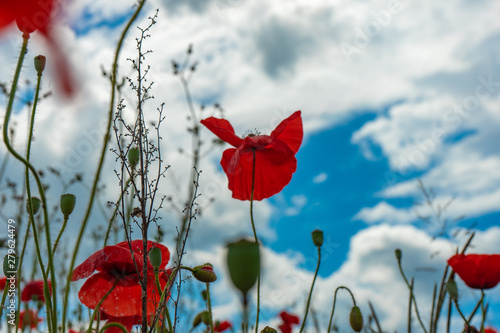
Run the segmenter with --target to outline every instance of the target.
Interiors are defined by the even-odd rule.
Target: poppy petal
[[[123,272],[131,272],[135,271],[135,267],[131,258],[129,250],[123,247],[117,246],[107,246],[93,254],[73,270],[72,281],[74,281],[88,277],[93,274],[93,272],[97,270],[102,271],[109,271],[113,269]]]
[[[201,123],[216,135],[222,140],[227,143],[235,147],[237,147],[242,144],[244,140],[237,136],[236,135],[232,126],[228,121],[224,119],[219,119],[214,117],[210,117],[201,121]]]
[[[271,134],[270,136],[283,142],[295,153],[299,150],[303,137],[303,128],[301,115],[301,111],[297,111],[289,117],[281,122]]]
[[[142,303],[141,299],[142,291],[137,274],[129,274],[129,275],[118,277],[118,281],[115,287],[101,305],[101,310],[107,315],[116,317],[133,316],[140,316],[142,312]],[[91,276],[84,284],[81,288],[78,294],[80,301],[89,308],[94,309],[100,301],[113,286],[117,278],[113,275],[107,272],[100,272]],[[160,292],[157,290],[152,273],[148,277],[148,281],[147,285],[148,293],[147,313],[148,317],[155,312],[157,303],[160,299]],[[165,287],[167,278],[159,279],[161,288]]]
[[[470,254],[466,255],[462,254],[456,254],[448,260],[448,263],[464,282],[468,287],[476,289],[489,289],[495,287],[500,281],[500,254],[487,255],[485,254]]]
[[[297,162],[295,157],[288,148],[284,151],[283,147],[271,146],[260,151],[255,150],[255,171],[254,194],[254,200],[261,200],[270,197],[279,192],[289,183],[296,168]],[[253,165],[253,150],[240,151],[241,150],[226,150],[223,154],[221,164],[228,177],[229,183],[229,189],[233,192],[232,197],[241,200],[250,200],[251,196]]]

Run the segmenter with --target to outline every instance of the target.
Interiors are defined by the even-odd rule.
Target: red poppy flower
[[[129,248],[128,242],[123,242],[113,246],[107,246],[95,253],[73,270],[72,281],[89,277],[81,288],[78,294],[80,301],[88,307],[93,309],[112,287],[116,283],[115,287],[101,305],[100,310],[110,317],[131,317],[136,316],[141,317],[142,313],[141,295],[142,291],[132,256],[134,258],[141,276],[144,265],[143,261],[142,240],[135,240],[131,242],[132,254]],[[148,259],[147,264],[147,287],[148,293],[147,314],[149,318],[154,312],[162,290],[157,290],[154,277],[154,270]],[[159,267],[162,271],[168,262],[170,254],[167,248],[163,245],[148,241],[148,250],[154,247],[160,248],[162,255],[162,261]],[[167,285],[168,277],[163,270],[160,274],[160,285],[162,289]]]
[[[74,92],[74,84],[69,71],[69,67],[57,42],[51,32],[52,15],[56,10],[57,0],[2,0],[0,3],[0,31],[14,22],[16,22],[19,29],[24,33],[29,34],[37,30],[44,36],[50,46],[51,52],[54,58],[54,64],[57,64],[58,72],[63,91],[69,96]]]
[[[28,310],[24,311],[24,310],[20,312],[19,319],[19,328],[24,331],[25,326],[30,328],[30,330],[36,328],[38,323],[42,321],[38,316],[37,312],[36,312],[32,310]]]
[[[297,164],[295,156],[301,144],[303,136],[301,111],[297,111],[281,122],[270,135],[249,135],[243,139],[236,135],[232,126],[227,120],[210,117],[200,122],[221,139],[236,148],[225,149],[220,163],[229,180],[229,188],[233,193],[233,198],[250,201],[251,197],[254,155],[255,157],[255,169],[254,200],[261,200],[270,197],[279,192],[290,182],[292,175],[296,170]]]
[[[489,289],[495,287],[500,281],[500,254],[486,255],[488,254],[470,254],[466,255],[462,254],[458,254],[451,257],[447,262],[460,277],[470,288],[479,289]]]
[[[296,316],[288,313],[284,311],[283,311],[279,314],[283,321],[283,324],[278,327],[282,332],[283,333],[291,333],[293,325],[298,325],[300,321],[299,317]]]
[[[35,280],[27,283],[23,289],[21,293],[21,301],[25,302],[29,302],[31,300],[45,302],[44,292],[43,291],[43,287],[44,281],[42,280]],[[49,291],[52,293],[50,280],[49,282],[48,280],[49,286]]]
[[[484,329],[484,333],[497,333],[499,332],[495,329],[491,327],[486,328]]]
[[[0,290],[4,290],[7,282],[7,277],[1,277],[0,280]]]
[[[232,327],[232,323],[228,321],[223,321],[221,322],[217,321],[214,326],[214,332],[223,332],[226,330],[231,328]]]

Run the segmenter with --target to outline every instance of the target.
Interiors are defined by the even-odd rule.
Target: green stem
[[[402,260],[398,260],[398,264],[399,270],[406,284],[410,291],[410,297],[413,301],[414,307],[415,305],[415,310],[417,317],[418,320],[424,332],[427,333],[427,330],[424,325],[419,313],[418,307],[416,301],[416,299],[411,286],[406,277],[402,268],[401,261]]]
[[[2,317],[4,306],[3,306],[5,302],[9,287],[9,282],[7,279],[5,287],[3,291],[2,298],[0,305],[0,318]]]
[[[115,51],[115,55],[112,67],[111,88],[111,97],[109,107],[108,115],[107,132],[103,139],[103,145],[91,192],[89,201],[86,212],[81,224],[81,228],[77,238],[68,273],[64,298],[62,320],[62,331],[65,332],[66,319],[70,286],[71,278],[80,244],[89,219],[98,185],[98,183],[103,166],[111,129],[111,125],[114,113],[116,86],[116,80],[119,55],[127,33],[135,20],[138,16],[146,1],[147,0],[141,0],[132,16],[129,20],[121,35]]]
[[[209,314],[209,318],[210,332],[213,333],[214,333],[213,321],[212,314],[212,310],[210,292],[209,283],[206,283],[207,299],[207,306]]]
[[[455,306],[462,319],[463,319],[467,328],[469,327],[469,322],[465,317],[465,316],[460,309],[457,300],[453,300],[455,304]]]
[[[15,158],[23,163],[32,173],[36,181],[39,192],[41,198],[44,217],[45,230],[47,242],[48,265],[48,269],[51,273],[52,286],[56,289],[56,283],[54,271],[50,269],[53,267],[49,225],[47,207],[44,189],[38,174],[35,169],[30,163],[14,150],[9,140],[8,133],[9,123],[12,112],[16,91],[22,66],[27,50],[29,35],[23,33],[23,42],[12,84],[4,120],[3,135],[4,142],[8,150]],[[48,316],[52,316],[54,318],[52,331],[56,332],[57,328],[55,317],[57,318],[57,308],[56,292],[52,293],[54,306],[53,311],[51,311],[51,304],[50,293],[48,289],[48,279],[42,263],[43,262],[39,261],[44,281],[44,294],[45,296]],[[39,244],[36,242],[37,253],[40,260],[41,258]],[[29,182],[27,182],[26,187],[27,187],[28,199],[31,200],[31,197],[29,189]],[[34,235],[36,234],[36,230],[34,230]]]
[[[53,253],[55,253],[59,242],[62,235],[66,227],[68,220],[69,217],[67,217],[65,216],[63,220],[63,224],[59,233],[54,244],[53,251]]]
[[[413,277],[411,280],[410,289],[409,301],[408,308],[407,328],[407,333],[411,333],[411,318],[412,302],[412,298],[411,296],[413,292],[414,281]]]
[[[161,304],[164,299],[165,292],[161,290],[161,286],[159,280],[159,275],[158,269],[155,269],[154,272],[156,285],[158,291],[162,291],[162,295],[161,295],[159,304],[158,308],[161,308]],[[169,332],[172,332],[172,324],[168,308],[166,304],[165,305],[165,314],[164,314],[167,320],[169,327]],[[165,288],[166,290],[168,287],[168,283]],[[162,324],[163,326],[164,321],[163,319]],[[158,327],[158,322],[157,324],[157,329]],[[169,280],[170,282],[170,277]]]
[[[117,204],[108,222],[108,226],[104,240],[104,243],[103,247],[107,246],[107,243],[112,225],[112,223],[115,218],[119,208],[119,204]],[[132,179],[132,177],[130,177],[126,182],[124,188],[119,197],[117,203],[119,203],[122,199],[122,198]],[[129,217],[131,212],[127,212],[127,217]],[[132,186],[132,191],[134,190]],[[133,199],[133,194],[132,197]]]
[[[125,327],[121,324],[116,322],[112,322],[105,325],[103,327],[99,332],[100,333],[104,333],[108,328],[115,327],[119,328],[123,333],[128,333],[128,332]]]
[[[482,333],[484,332],[484,327],[486,316],[486,312],[487,312],[485,308],[484,303],[485,296],[484,289],[481,289],[481,302],[482,318],[481,322],[480,331]]]
[[[252,179],[251,191],[250,204],[250,215],[251,223],[255,241],[257,244],[259,243],[256,231],[253,215],[254,190],[255,188],[255,171],[256,159],[255,148],[253,150]],[[261,281],[260,267],[257,282],[257,309],[255,329],[255,333],[257,333],[258,329],[260,310],[260,279]]]
[[[304,316],[301,327],[299,333],[303,332],[305,325],[311,300],[314,287],[315,283],[318,273],[320,265],[321,259],[321,247],[317,245],[318,253],[318,258],[317,265],[312,283],[309,293]]]
[[[94,310],[90,319],[89,327],[87,331],[91,332],[94,319],[100,308],[100,307],[102,304],[114,289],[116,286],[118,282],[118,278],[115,278],[115,281],[113,285],[110,289],[100,300],[96,306]]]
[[[355,305],[356,307],[356,302],[354,296],[350,290],[350,289],[344,286],[340,286],[338,287],[337,287],[334,293],[334,296],[332,310],[327,331],[327,333],[329,333],[331,329],[332,322],[334,314],[336,303],[337,292],[341,289],[344,289],[348,291],[352,299],[354,307]]]

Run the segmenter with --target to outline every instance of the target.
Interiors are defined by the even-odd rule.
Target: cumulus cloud
[[[406,315],[408,303],[408,289],[400,274],[394,252],[397,247],[402,250],[402,264],[406,277],[415,279],[415,294],[424,323],[428,323],[431,306],[433,284],[440,282],[448,258],[466,242],[468,236],[462,232],[456,243],[441,239],[434,239],[426,233],[412,226],[399,226],[380,225],[367,228],[352,237],[348,257],[338,271],[327,277],[319,277],[316,282],[312,303],[320,318],[320,327],[325,329],[329,319],[335,289],[340,286],[346,286],[352,291],[366,319],[370,313],[368,302],[373,304],[383,330],[406,330]],[[317,255],[313,249],[306,255],[295,252],[279,253],[264,247],[262,251],[263,263],[263,270],[261,296],[263,315],[262,327],[267,324],[278,324],[277,314],[284,309],[302,316],[317,259]],[[215,310],[219,318],[237,318],[240,310],[240,300],[235,292],[227,293],[231,288],[224,262],[225,252],[221,247],[211,253],[197,251],[193,256],[198,262],[209,261],[219,268],[219,279],[212,288],[216,300]],[[477,233],[468,252],[497,253],[500,249],[497,240],[500,233],[500,228],[494,227],[486,231]],[[348,313],[352,305],[350,296],[344,291],[339,291],[334,322],[342,329],[348,329]],[[459,281],[459,288],[462,295],[461,304],[466,305],[475,302],[478,295]],[[323,250],[323,258],[334,255],[334,250],[326,240]],[[461,327],[459,316],[453,316],[453,327]],[[489,296],[496,300],[500,295],[498,291],[492,290]],[[414,317],[413,327],[418,331],[419,325]],[[252,303],[256,298],[254,289]]]

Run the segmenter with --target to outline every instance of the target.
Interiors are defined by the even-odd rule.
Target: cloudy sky
[[[396,247],[403,249],[403,266],[408,276],[415,276],[418,305],[427,321],[433,284],[440,280],[447,259],[467,238],[467,229],[477,230],[470,252],[500,253],[500,153],[498,149],[500,121],[500,25],[498,18],[500,3],[493,1],[376,1],[276,0],[271,3],[261,0],[224,0],[188,1],[154,0],[148,2],[136,25],[145,26],[158,7],[158,18],[144,47],[153,51],[147,59],[154,98],[147,103],[147,118],[156,119],[156,107],[165,102],[162,134],[165,163],[171,165],[160,191],[173,196],[189,181],[189,157],[177,150],[190,148],[188,111],[180,80],[172,74],[171,60],[183,61],[188,44],[193,44],[192,60],[199,63],[189,85],[196,107],[220,103],[239,136],[255,129],[268,135],[281,120],[300,108],[304,122],[304,141],[298,153],[298,168],[290,184],[279,195],[255,204],[257,228],[263,244],[264,266],[263,286],[264,323],[277,324],[276,314],[283,309],[302,315],[317,256],[309,234],[318,227],[326,233],[323,258],[313,300],[319,319],[328,316],[336,286],[350,286],[366,315],[369,301],[373,302],[385,331],[406,331],[407,290],[399,274],[393,252]],[[73,0],[66,5],[55,28],[78,81],[78,95],[70,101],[60,98],[50,57],[42,88],[55,94],[42,102],[38,110],[33,161],[41,168],[56,167],[67,177],[78,171],[85,171],[89,180],[95,167],[101,144],[97,138],[104,128],[110,86],[101,69],[109,70],[116,41],[135,1]],[[224,265],[224,243],[251,234],[247,203],[233,200],[218,161],[224,148],[217,148],[201,162],[201,204],[203,211],[193,227],[188,260],[213,262],[220,278],[213,287],[216,318],[239,320],[238,295],[227,293],[228,281]],[[10,83],[21,41],[15,26],[1,37],[0,82]],[[104,203],[117,197],[114,156],[109,153],[103,179],[108,186],[100,199]],[[120,75],[134,77],[129,58],[136,58],[135,41],[139,31],[133,29],[121,55]],[[489,323],[500,328],[500,294],[498,288],[488,291]],[[26,109],[19,105],[13,120],[17,122],[15,144],[22,148],[26,135]],[[165,210],[166,246],[174,246],[176,215]],[[35,34],[30,41],[28,58],[48,51],[43,41]],[[463,305],[468,307],[480,296],[459,283]],[[337,324],[345,329],[348,296],[342,294]],[[19,164],[9,161],[6,178],[20,181]],[[129,109],[134,110],[134,93],[124,87],[122,96]],[[91,222],[89,233],[105,223],[97,211]],[[34,82],[34,72],[28,60],[21,75]],[[72,191],[79,194],[84,206],[86,189],[76,184]],[[24,82],[19,93],[28,99],[33,91]],[[207,144],[214,135],[203,128],[202,137]],[[433,202],[429,206],[419,184],[423,184]],[[83,216],[83,207],[75,213],[75,222]],[[98,250],[89,238],[86,249]],[[48,198],[58,202],[56,190]],[[68,244],[74,235],[69,231],[65,240]],[[5,159],[5,147],[0,148],[1,159]],[[0,95],[0,103],[5,107],[5,97]],[[454,317],[457,331],[461,320]],[[328,320],[320,320],[324,331]],[[209,197],[218,197],[209,205]]]

